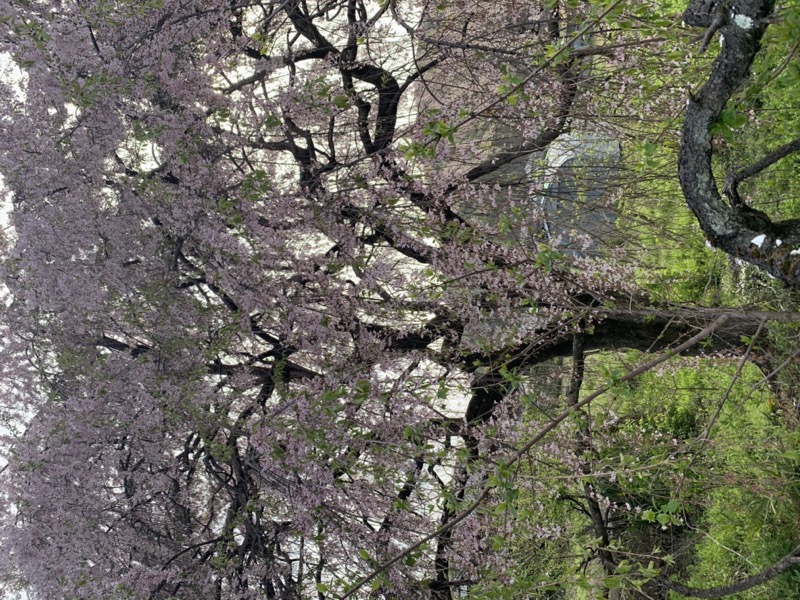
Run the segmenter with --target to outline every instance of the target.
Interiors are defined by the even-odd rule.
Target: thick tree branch
[[[662,579],[665,587],[684,596],[698,598],[720,598],[739,593],[761,585],[782,574],[795,565],[800,565],[800,544],[786,556],[772,566],[753,576],[744,579],[734,584],[712,588],[692,588],[672,581],[666,578]]]
[[[766,27],[767,19],[774,8],[774,0],[735,0],[725,6],[726,18],[720,30],[723,37],[723,48],[714,63],[708,80],[698,93],[689,97],[679,156],[679,180],[686,200],[710,242],[728,253],[758,266],[777,278],[795,287],[800,287],[800,220],[796,219],[773,223],[765,214],[744,207],[738,208],[730,206],[722,199],[713,175],[712,164],[711,127],[718,121],[725,106],[733,94],[747,79]]]
[[[585,330],[582,337],[583,350],[587,352],[600,350],[611,351],[638,350],[642,352],[660,352],[681,342],[713,320],[723,316],[727,319],[715,328],[714,334],[703,348],[694,347],[687,352],[720,352],[742,347],[742,337],[753,337],[763,320],[790,322],[800,321],[800,313],[780,313],[730,309],[683,309],[661,310],[657,307],[643,307],[626,311],[609,311],[602,309],[586,309],[581,315],[594,324]],[[468,421],[488,418],[495,406],[504,396],[504,381],[497,370],[502,366],[508,369],[527,368],[559,358],[571,357],[573,353],[573,336],[571,332],[557,334],[544,328],[538,336],[533,336],[523,345],[488,355],[476,353],[462,357],[463,368],[469,372],[476,371],[475,364],[496,366],[482,375],[473,383],[473,394],[466,415]]]
[[[591,474],[592,470],[590,462],[584,456],[591,447],[592,432],[590,419],[584,410],[577,409],[578,425],[575,432],[575,440],[576,444],[575,453],[580,461],[580,472],[584,475],[583,482],[583,495],[595,538],[600,541],[597,553],[606,574],[613,575],[616,565],[613,554],[609,549],[610,540],[607,520],[599,503],[593,485],[587,476]],[[581,389],[584,381],[585,365],[585,355],[584,334],[581,330],[572,335],[572,362],[570,380],[564,396],[566,405],[568,409],[576,406],[579,402]]]
[[[298,0],[291,0],[284,4],[285,11],[294,26],[322,55],[318,58],[336,57],[340,62],[340,71],[348,94],[356,101],[357,96],[351,82],[351,77],[374,86],[378,93],[378,107],[373,136],[361,134],[362,142],[368,154],[373,154],[382,151],[390,145],[394,138],[401,88],[397,81],[389,71],[373,65],[355,62],[357,47],[350,43],[342,52],[324,37],[311,18],[302,8]],[[369,105],[365,103],[359,109],[359,117],[363,125],[369,111]]]

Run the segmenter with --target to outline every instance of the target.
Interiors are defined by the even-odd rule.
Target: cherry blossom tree
[[[510,0],[489,10],[480,2],[257,2],[174,0],[0,1],[3,49],[23,73],[21,83],[3,85],[0,168],[9,194],[11,229],[4,239],[3,381],[8,463],[3,471],[2,572],[7,586],[40,598],[452,598],[505,570],[509,554],[492,549],[492,536],[515,537],[517,523],[492,517],[512,500],[504,484],[518,459],[593,398],[579,399],[581,371],[575,371],[570,403],[557,418],[521,419],[518,374],[559,356],[579,365],[586,350],[628,348],[663,354],[653,365],[682,352],[739,348],[771,314],[670,307],[654,303],[634,285],[630,269],[618,257],[560,253],[542,234],[542,205],[527,201],[537,183],[537,158],[564,132],[595,111],[605,91],[629,84],[618,54],[662,42],[607,36],[606,19],[621,15],[622,2],[572,5]],[[509,182],[502,169],[524,161],[534,166],[528,179]],[[617,560],[604,540],[596,552],[611,572]],[[552,452],[575,456],[574,437]],[[606,81],[591,70],[593,63],[608,72]],[[592,489],[583,500],[597,509]]]

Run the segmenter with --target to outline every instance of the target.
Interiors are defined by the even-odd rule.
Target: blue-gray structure
[[[491,207],[482,201],[474,203],[463,202],[457,211],[470,220],[497,227],[504,216],[510,218],[511,228],[505,228],[509,243],[520,243],[530,247],[538,241],[544,242],[563,254],[579,257],[607,255],[607,250],[617,244],[615,192],[619,187],[622,173],[620,146],[618,141],[596,133],[583,131],[572,131],[563,134],[550,144],[546,151],[518,157],[490,174],[479,179],[476,183],[497,188],[497,200]],[[505,198],[511,199],[518,210],[512,213]]]
[[[601,256],[608,245],[613,245],[618,235],[615,229],[616,213],[613,193],[619,184],[621,154],[618,142],[598,134],[587,132],[570,132],[562,135],[550,145],[544,156],[532,156],[525,166],[527,177],[539,182],[537,195],[529,200],[534,206],[541,209],[541,234],[557,251],[577,256]]]

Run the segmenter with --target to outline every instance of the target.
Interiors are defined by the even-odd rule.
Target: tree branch
[[[761,585],[785,572],[793,566],[800,565],[800,544],[786,556],[772,566],[757,574],[730,585],[704,589],[688,587],[665,578],[661,580],[667,588],[685,596],[697,598],[720,598],[745,591],[757,586]]]
[[[774,0],[735,0],[723,9],[735,14],[735,18],[727,19],[721,29],[724,41],[722,50],[714,63],[708,80],[698,93],[689,98],[679,154],[679,179],[684,196],[709,241],[729,254],[758,266],[777,278],[795,287],[800,287],[800,218],[773,223],[764,213],[743,207],[730,206],[722,199],[713,174],[711,159],[713,154],[711,128],[720,118],[722,112],[731,97],[747,80],[774,5]]]
[[[723,191],[733,206],[740,206],[745,204],[739,195],[737,190],[739,183],[746,179],[756,175],[778,161],[792,153],[800,151],[800,137],[792,141],[783,145],[768,154],[754,164],[734,172],[729,173],[724,183]]]

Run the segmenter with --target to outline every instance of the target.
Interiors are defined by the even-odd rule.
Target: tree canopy
[[[688,301],[656,284],[646,251],[653,221],[666,220],[695,254],[702,283],[712,258],[690,220],[667,213],[658,195],[683,196],[709,243],[796,288],[800,280],[800,231],[796,217],[753,203],[748,182],[800,147],[775,129],[744,164],[735,149],[747,118],[754,127],[761,113],[743,88],[776,79],[797,90],[800,8],[764,0],[728,0],[680,5],[664,0],[331,1],[141,0],[0,0],[0,50],[9,58],[0,93],[0,166],[9,207],[3,243],[2,380],[3,449],[0,584],[34,598],[319,598],[494,598],[665,597],[671,593],[715,598],[764,585],[800,562],[800,538],[762,569],[713,588],[687,581],[688,563],[670,557],[700,527],[702,494],[712,494],[726,439],[717,426],[736,397],[766,456],[786,461],[769,485],[796,487],[793,398],[778,377],[797,356],[767,342],[769,331],[791,331],[800,314],[790,307],[709,300],[702,285]],[[695,387],[723,378],[718,405],[702,406],[705,396],[657,398],[655,373]],[[752,413],[755,402],[778,404],[781,426]],[[568,523],[581,528],[580,542],[561,547]],[[718,31],[722,49],[699,52]],[[568,135],[578,141],[568,161],[563,147]],[[558,554],[563,564],[551,574],[544,566]],[[590,197],[605,212],[587,216]]]

